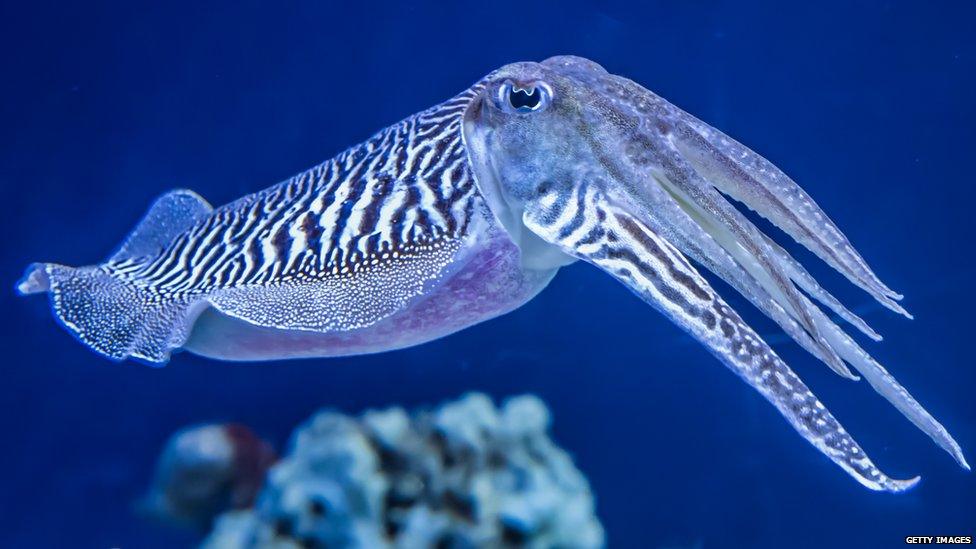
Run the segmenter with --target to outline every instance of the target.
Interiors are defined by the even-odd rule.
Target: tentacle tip
[[[846,366],[838,367],[833,364],[829,363],[828,364],[832,371],[833,371],[841,377],[855,382],[860,380],[860,377],[855,374],[849,370]]]
[[[971,471],[971,467],[962,452],[960,448],[956,447],[953,457],[962,468],[968,472]]]
[[[971,468],[960,446],[943,427],[941,434],[942,436],[938,438],[933,437],[936,441],[946,452],[950,454],[960,467],[967,471],[971,471]]]
[[[822,360],[827,364],[829,368],[840,376],[857,382],[860,378],[852,372],[826,339],[821,336],[819,342],[824,353]]]
[[[868,325],[862,320],[855,326],[864,334],[869,338],[876,342],[880,342],[884,340],[883,336]]]
[[[913,488],[920,482],[922,476],[915,476],[916,477],[907,480],[887,479],[882,483],[881,488],[886,491],[894,493],[904,492]]]
[[[889,299],[882,300],[882,304],[894,312],[903,316],[910,320],[914,320],[914,316],[910,313],[902,306],[898,303],[894,301]]]
[[[888,286],[882,282],[877,277],[873,277],[876,284],[876,288],[883,295],[894,300],[899,301],[903,299],[904,295],[892,289]]]

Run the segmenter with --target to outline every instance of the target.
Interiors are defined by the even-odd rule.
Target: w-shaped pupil
[[[540,104],[542,100],[542,93],[536,86],[528,89],[514,89],[510,95],[510,100],[512,107],[518,110],[535,110]]]

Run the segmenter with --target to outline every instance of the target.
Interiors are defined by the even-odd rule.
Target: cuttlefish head
[[[914,483],[885,477],[775,352],[728,306],[697,271],[692,260],[724,280],[782,327],[794,340],[841,375],[856,380],[848,364],[867,378],[873,387],[965,466],[964,457],[952,437],[875,361],[810,299],[817,301],[873,339],[882,338],[818,284],[804,268],[732,204],[736,200],[784,231],[887,307],[908,316],[898,302],[902,298],[882,283],[838,228],[795,182],[758,154],[630,80],[611,74],[590,60],[563,55],[538,63],[525,62],[507,65],[485,77],[465,114],[463,136],[474,177],[497,219],[520,248],[525,268],[554,268],[579,259],[603,269],[690,333],[775,405],[803,436],[869,488],[900,491]]]
[[[502,68],[489,76],[483,92],[472,104],[466,117],[465,136],[483,193],[487,196],[496,215],[523,250],[523,261],[530,266],[544,266],[549,262],[560,265],[567,257],[554,251],[560,247],[555,243],[539,244],[536,232],[526,231],[523,217],[554,200],[562,204],[580,185],[596,185],[622,199],[626,184],[637,180],[624,176],[617,146],[627,141],[617,134],[623,127],[610,98],[599,88],[599,83],[610,76],[598,65],[582,58],[560,57],[540,63],[515,63]]]

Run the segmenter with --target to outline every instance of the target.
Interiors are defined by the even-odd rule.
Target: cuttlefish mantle
[[[332,356],[377,352],[419,344],[513,310],[541,291],[560,267],[580,259],[603,270],[684,329],[774,405],[803,437],[868,488],[898,492],[913,486],[919,479],[895,480],[883,474],[804,383],[702,277],[694,264],[714,273],[777,323],[792,339],[844,378],[860,376],[968,470],[965,458],[950,434],[879,364],[828,316],[828,311],[876,341],[881,337],[819,284],[800,263],[749,220],[729,200],[737,201],[764,217],[892,311],[909,316],[898,302],[902,297],[882,283],[842,233],[805,191],[764,158],[637,84],[579,57],[561,56],[538,63],[516,63],[500,68],[453,98],[384,129],[365,142],[290,179],[216,209],[192,191],[178,190],[161,196],[114,254],[98,265],[74,268],[53,263],[33,264],[17,288],[22,294],[49,293],[56,317],[77,338],[103,356],[164,364],[178,348],[218,359],[239,360]]]

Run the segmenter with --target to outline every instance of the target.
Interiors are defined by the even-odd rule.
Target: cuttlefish
[[[91,349],[112,359],[164,364],[177,348],[221,360],[258,360],[372,353],[420,344],[516,309],[541,292],[559,269],[580,259],[603,270],[690,334],[770,402],[802,436],[867,488],[897,492],[913,486],[919,479],[895,480],[882,473],[828,410],[764,340],[721,297],[695,267],[703,267],[726,282],[782,328],[796,342],[843,377],[857,379],[851,368],[968,470],[968,465],[955,439],[904,388],[833,320],[843,320],[876,341],[881,337],[823,288],[806,269],[732,203],[738,202],[778,227],[889,309],[908,317],[898,302],[902,297],[882,283],[839,229],[802,188],[763,157],[639,85],[581,57],[557,56],[540,63],[522,62],[501,67],[455,97],[389,127],[326,162],[273,186],[215,209],[191,190],[175,190],[161,196],[113,255],[98,265],[73,268],[53,263],[33,264],[17,287],[22,294],[48,292],[59,322]]]

